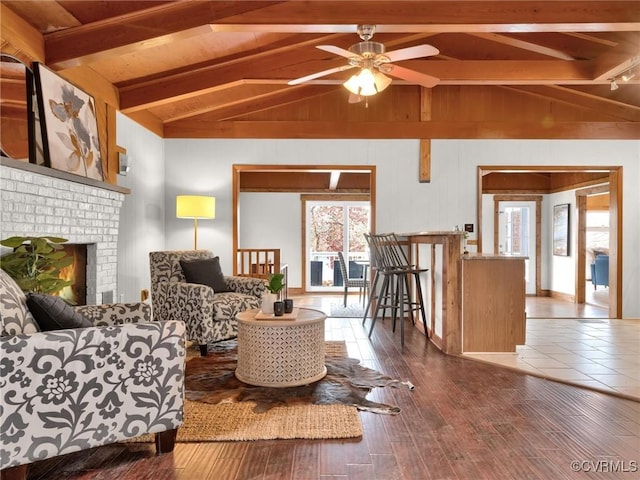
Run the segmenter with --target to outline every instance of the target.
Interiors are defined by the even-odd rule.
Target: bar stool
[[[364,322],[373,298],[377,298],[376,309],[372,316],[372,321],[369,333],[370,337],[381,308],[385,313],[387,308],[392,309],[392,329],[395,333],[396,317],[400,316],[401,345],[404,345],[404,322],[405,312],[409,313],[414,324],[414,312],[420,312],[426,337],[429,336],[421,286],[420,275],[428,270],[410,264],[395,234],[391,234],[365,235],[376,263],[376,274],[372,286],[369,303],[365,312]],[[416,300],[411,299],[409,281],[412,276],[416,287]],[[382,283],[379,295],[374,295],[375,287],[381,275]]]
[[[393,312],[394,303],[392,301],[394,284],[389,282],[382,263],[380,259],[381,252],[378,251],[377,242],[372,240],[372,234],[365,233],[364,236],[369,246],[371,267],[374,273],[369,290],[369,296],[363,316],[362,325],[364,326],[371,307],[374,302],[376,306],[375,314],[372,318],[372,325],[369,334],[370,337],[377,314],[382,310],[382,319],[386,318],[386,310],[390,308]],[[378,284],[382,279],[382,286],[378,291]]]

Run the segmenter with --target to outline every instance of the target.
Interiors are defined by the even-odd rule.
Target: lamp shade
[[[207,196],[185,195],[180,195],[176,197],[176,217],[179,218],[206,219],[215,219],[215,197]]]
[[[370,96],[380,92],[387,88],[391,83],[391,79],[382,73],[367,68],[363,68],[359,73],[354,75],[342,85],[355,95],[364,96]]]

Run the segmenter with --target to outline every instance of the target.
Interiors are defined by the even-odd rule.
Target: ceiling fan
[[[318,45],[317,48],[347,58],[348,64],[311,74],[289,81],[288,85],[295,85],[324,76],[354,68],[360,68],[360,71],[343,84],[352,94],[349,100],[351,104],[361,101],[363,97],[374,95],[389,86],[391,79],[386,74],[429,88],[433,87],[439,82],[438,78],[393,64],[395,62],[410,59],[437,55],[440,51],[431,45],[425,44],[386,52],[384,44],[370,40],[375,32],[375,25],[360,25],[356,30],[362,41],[351,46],[348,50],[332,45]]]

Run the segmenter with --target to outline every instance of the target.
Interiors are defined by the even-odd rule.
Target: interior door
[[[499,235],[498,242],[500,255],[528,256],[525,262],[525,274],[526,294],[531,295],[536,294],[536,220],[536,202],[532,201],[519,202],[501,201],[499,205],[499,224],[498,229]]]

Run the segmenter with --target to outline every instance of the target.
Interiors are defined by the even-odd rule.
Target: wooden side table
[[[320,380],[326,375],[325,356],[324,325],[326,315],[321,311],[304,308],[295,308],[295,319],[281,319],[277,317],[261,320],[255,318],[259,311],[258,309],[244,311],[237,315],[238,325],[238,347],[236,377],[243,382],[253,385],[271,387],[288,387],[308,384]]]

